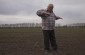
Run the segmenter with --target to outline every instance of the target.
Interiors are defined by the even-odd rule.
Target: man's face
[[[47,10],[51,12],[52,10],[53,12],[53,4],[49,4],[47,8]]]

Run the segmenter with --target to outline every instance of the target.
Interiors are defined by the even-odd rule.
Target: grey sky
[[[53,3],[55,7],[54,9],[54,13],[58,16],[62,17],[64,19],[62,20],[55,21],[58,23],[63,24],[78,23],[79,22],[80,23],[85,22],[85,11],[84,13],[85,9],[85,0],[0,0],[0,24],[7,23],[22,23],[37,22],[41,22],[40,16],[39,18],[36,14],[36,11],[40,9],[46,9],[46,8],[49,3]]]

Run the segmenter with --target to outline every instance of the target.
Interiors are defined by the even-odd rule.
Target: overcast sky
[[[85,23],[85,0],[0,0],[0,24],[5,24],[20,23],[34,23],[32,22],[37,23],[35,22],[41,23],[41,18],[36,15],[36,11],[40,9],[46,9],[47,5],[50,3],[54,4],[54,14],[55,12],[56,16],[59,16],[63,18],[63,20],[57,20],[56,23],[64,24],[77,23]]]

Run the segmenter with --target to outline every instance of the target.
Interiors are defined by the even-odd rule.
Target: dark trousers
[[[51,43],[51,45],[54,50],[57,49],[56,38],[55,39],[55,34],[54,30],[43,30],[44,40],[45,50],[49,50],[50,45]]]

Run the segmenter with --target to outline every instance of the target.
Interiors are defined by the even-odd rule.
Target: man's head
[[[48,11],[51,12],[52,12],[54,7],[53,4],[49,4],[47,8]]]

